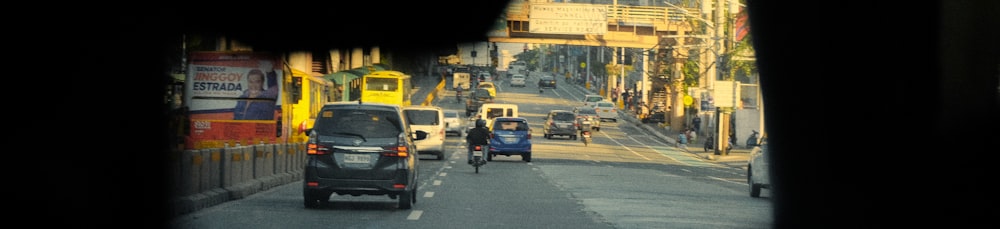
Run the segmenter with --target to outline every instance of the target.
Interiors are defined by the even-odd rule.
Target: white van
[[[411,129],[414,131],[421,130],[429,133],[425,139],[415,141],[415,143],[418,153],[426,153],[436,155],[436,159],[441,160],[444,158],[446,133],[446,127],[444,115],[444,111],[441,107],[435,106],[407,106],[402,109]]]
[[[477,117],[481,117],[486,120],[492,119],[496,117],[519,117],[518,112],[518,105],[514,104],[496,103],[488,103],[480,106],[480,107],[477,113]]]
[[[481,105],[474,116],[470,116],[469,129],[474,128],[475,126],[475,120],[481,118],[487,121],[487,126],[491,126],[493,118],[500,117],[519,117],[518,112],[518,105],[514,104],[496,103],[487,103]]]

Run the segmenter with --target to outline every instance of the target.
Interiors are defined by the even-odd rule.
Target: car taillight
[[[382,148],[385,150],[381,153],[382,156],[391,157],[407,157],[408,155],[408,148],[405,146],[394,146],[392,147],[386,147]]]
[[[527,139],[531,139],[531,135],[529,132],[526,136]]]
[[[307,155],[326,155],[330,153],[330,149],[319,144],[312,142],[311,142],[307,144]]]
[[[392,157],[408,157],[408,148],[405,144],[406,140],[406,136],[404,133],[400,133],[397,138],[397,145],[393,146],[383,147],[384,151],[380,154],[383,156]]]

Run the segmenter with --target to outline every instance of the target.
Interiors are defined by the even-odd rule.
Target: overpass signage
[[[606,6],[600,5],[563,3],[553,3],[551,4],[532,4],[529,10],[529,33],[559,34],[578,35],[595,34],[602,35],[606,33],[608,24],[607,17],[607,10]]]

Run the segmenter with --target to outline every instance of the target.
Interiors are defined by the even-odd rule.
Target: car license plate
[[[605,109],[604,108],[603,112],[609,112],[609,110]]]
[[[344,162],[347,163],[369,163],[370,159],[371,156],[367,154],[345,154],[344,158]]]
[[[516,137],[506,137],[504,138],[505,142],[510,143],[514,143],[518,141],[518,138]]]

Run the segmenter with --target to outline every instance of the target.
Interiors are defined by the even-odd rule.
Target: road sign
[[[714,81],[714,87],[713,91],[714,105],[717,107],[735,107],[737,101],[736,96],[740,94],[740,90],[739,86],[740,82],[732,81]]]

